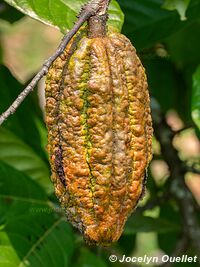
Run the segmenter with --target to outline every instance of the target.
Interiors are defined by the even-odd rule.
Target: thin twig
[[[185,167],[187,172],[190,172],[196,174],[200,174],[200,169],[198,169],[192,166],[187,166]]]
[[[192,128],[193,126],[194,128],[194,124],[192,123],[185,125],[184,127],[176,131],[174,131],[174,135],[178,135],[182,133],[184,131]]]
[[[82,8],[77,20],[73,27],[63,38],[55,53],[48,59],[46,60],[41,69],[32,80],[25,89],[21,92],[17,98],[5,112],[1,114],[0,119],[0,125],[12,114],[13,114],[20,105],[24,100],[28,94],[32,91],[38,82],[39,81],[40,81],[42,77],[46,75],[53,62],[62,54],[66,47],[66,46],[74,35],[75,35],[82,25],[92,16],[97,15],[95,14],[101,15],[106,14],[107,10],[110,0],[92,0]]]
[[[143,212],[147,210],[150,210],[158,206],[160,206],[164,203],[169,200],[171,196],[169,191],[166,191],[162,196],[158,196],[154,198],[149,201],[143,206],[137,208],[138,213],[139,212]]]

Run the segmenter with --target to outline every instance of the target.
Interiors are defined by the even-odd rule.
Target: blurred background
[[[97,248],[87,246],[79,233],[66,222],[55,198],[49,178],[50,172],[46,150],[47,134],[43,118],[44,100],[44,78],[39,82],[38,87],[28,98],[19,109],[3,126],[0,131],[0,266],[42,266],[46,267],[55,266],[61,267],[72,266],[96,267],[107,266],[146,266],[146,263],[110,263],[108,257],[112,254],[119,256],[156,256],[160,258],[165,254],[178,256],[186,254],[192,256],[200,254],[198,241],[189,232],[194,231],[196,238],[200,237],[200,218],[199,214],[200,206],[200,136],[199,127],[200,115],[192,115],[200,106],[200,1],[185,1],[185,6],[176,5],[172,6],[168,1],[150,0],[136,1],[118,0],[125,17],[125,21],[122,31],[132,42],[136,48],[147,73],[150,93],[152,98],[152,108],[155,130],[153,145],[154,157],[150,165],[149,170],[146,194],[135,213],[128,220],[124,233],[118,243],[108,248]],[[38,70],[45,60],[54,52],[62,37],[62,33],[58,29],[48,26],[21,13],[4,2],[0,0],[0,59],[1,63],[0,72],[0,112],[4,111]],[[170,263],[166,264],[159,262],[148,266],[199,266],[199,263]],[[175,179],[183,179],[180,183],[180,191],[183,195],[184,202],[173,189]],[[180,159],[171,164],[166,150],[171,150],[172,158]],[[190,230],[187,219],[188,215],[192,221]],[[187,212],[187,208],[193,208],[191,217]],[[168,134],[164,142],[162,136]],[[58,228],[53,226],[57,223]]]

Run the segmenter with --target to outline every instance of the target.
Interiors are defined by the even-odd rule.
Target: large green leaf
[[[48,199],[44,190],[35,182],[26,175],[1,161],[0,162],[0,224],[4,223],[8,220],[11,220],[17,216],[20,216],[29,209],[31,209],[32,205],[39,204],[46,207]]]
[[[193,76],[193,83],[192,100],[192,116],[193,120],[199,129],[200,129],[200,66],[199,66]]]
[[[63,218],[57,218],[51,214],[44,213],[42,214],[31,214],[25,213],[26,217],[16,218],[6,224],[0,233],[0,239],[1,243],[0,248],[0,265],[1,267],[5,266],[4,263],[11,264],[7,266],[23,267],[27,266],[36,267],[50,266],[54,267],[61,266],[70,266],[70,258],[74,249],[74,239],[72,233],[71,227],[67,224]],[[9,255],[5,252],[9,251]]]
[[[33,94],[27,97],[23,103],[12,116],[10,116],[6,122],[4,122],[3,126],[8,129],[15,133],[15,135],[21,139],[27,144],[32,147],[37,154],[43,158],[46,159],[44,152],[41,146],[41,140],[40,135],[37,128],[35,120],[40,118],[36,111],[39,109],[38,101],[33,101]],[[10,105],[23,89],[24,85],[20,84],[12,75],[8,69],[4,66],[0,64],[0,113],[4,112]]]
[[[198,65],[200,61],[200,55],[199,51],[200,43],[200,20],[198,19],[199,20],[195,20],[188,25],[183,29],[182,30],[177,32],[165,40],[166,46],[171,59],[179,66],[182,67],[191,67],[191,65]]]
[[[53,0],[55,1],[46,0],[42,1],[38,0],[6,0],[8,3],[18,9],[25,14],[26,14],[33,18],[41,21],[47,24],[55,26],[63,32],[72,28],[73,24],[76,20],[76,16],[79,12],[81,8],[84,4],[88,2],[87,0],[78,0],[74,1],[68,0]],[[118,4],[115,0],[112,0],[109,9],[109,24],[115,27],[119,30],[121,30],[123,23],[123,15]]]
[[[36,267],[53,266],[51,267],[64,266],[70,266],[69,262],[74,248],[74,238],[72,230],[69,224],[65,222],[65,219],[52,212],[49,212],[50,209],[45,192],[37,184],[24,174],[0,162],[0,216],[1,220],[0,231],[0,267],[23,267],[27,266]]]
[[[77,260],[77,263],[75,263],[74,267],[105,267],[107,266],[105,262],[99,257],[98,257],[90,251],[90,250],[83,247],[83,248],[80,249],[79,256]]]
[[[127,235],[133,234],[141,232],[150,232],[165,233],[177,231],[180,227],[176,222],[171,222],[170,220],[166,220],[158,218],[153,218],[148,216],[144,216],[138,213],[135,213],[129,218],[125,226],[124,234]]]
[[[44,161],[33,151],[33,149],[26,144],[21,140],[13,133],[8,130],[1,127],[0,130],[0,159],[4,162],[25,173],[44,187],[48,192],[52,192],[52,186],[49,179],[50,175],[48,167]]]
[[[160,41],[169,36],[173,33],[189,24],[193,19],[199,18],[200,10],[200,0],[192,0],[187,12],[187,21],[180,21],[179,14],[175,11],[168,11],[162,8],[163,0],[136,0],[132,1],[128,0],[119,0],[119,3],[123,11],[126,15],[124,24],[123,31],[132,41],[136,48],[141,49],[148,47],[152,45],[156,42]]]
[[[130,234],[126,235],[127,234],[123,235],[122,235],[118,241],[116,245],[117,251],[118,249],[121,253],[122,254],[131,255],[134,250],[136,246],[136,234]]]
[[[175,109],[183,121],[187,122],[187,123],[191,121],[190,110],[190,106],[191,92],[190,87],[187,82],[187,77],[185,71],[180,69],[177,69],[174,63],[167,58],[159,58],[157,55],[149,59],[143,61],[146,68],[148,78],[149,86],[151,94],[159,103],[163,112],[166,112],[171,109]]]
[[[145,65],[148,77],[149,86],[151,93],[152,96],[156,98],[162,108],[163,111],[165,112],[175,106],[175,104],[177,96],[177,86],[178,86],[176,78],[176,74],[174,70],[173,64],[167,59],[165,58],[161,58],[154,56],[153,58],[148,60],[144,60],[144,65]],[[159,71],[159,76],[158,73],[158,69]]]
[[[175,229],[178,231],[170,231],[166,233],[158,233],[158,238],[159,246],[162,250],[168,254],[170,254],[173,252],[177,242],[181,234],[182,229],[181,228],[182,227],[181,216],[178,210],[177,209],[176,205],[172,205],[174,204],[169,202],[162,205],[161,204],[160,210],[160,214],[159,218],[162,220],[165,220],[172,221],[172,217],[174,222],[181,227],[178,229]]]

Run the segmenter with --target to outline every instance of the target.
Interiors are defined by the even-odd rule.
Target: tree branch
[[[152,199],[148,200],[148,202],[143,206],[137,208],[138,213],[139,212],[143,212],[147,210],[150,210],[158,206],[160,206],[164,203],[169,200],[171,196],[170,193],[171,192],[166,191],[162,196],[158,196]]]
[[[41,79],[41,78],[47,74],[49,69],[54,61],[62,54],[66,47],[66,46],[74,35],[75,35],[80,28],[91,16],[98,15],[105,15],[107,11],[110,0],[91,0],[89,3],[82,7],[81,11],[76,22],[73,27],[63,38],[55,53],[48,59],[46,60],[41,69],[35,76],[25,89],[21,92],[17,98],[5,112],[1,114],[0,119],[0,125],[5,121],[6,121],[9,116],[12,115],[24,100],[28,94],[32,91],[36,85]]]
[[[182,128],[180,130],[174,131],[174,135],[178,135],[182,133],[182,132],[191,128],[194,127],[194,124],[190,123],[186,125]]]
[[[182,215],[183,222],[183,229],[186,236],[190,239],[200,261],[200,228],[199,224],[198,219],[195,212],[195,201],[192,194],[185,183],[184,177],[187,172],[187,170],[178,155],[177,151],[173,145],[173,139],[174,133],[173,131],[166,122],[165,118],[161,112],[158,104],[154,99],[152,110],[154,122],[154,133],[160,144],[163,157],[168,165],[170,170],[172,179],[171,186],[171,193],[176,200]]]
[[[187,172],[190,172],[196,174],[200,174],[200,169],[198,169],[193,166],[185,166]]]

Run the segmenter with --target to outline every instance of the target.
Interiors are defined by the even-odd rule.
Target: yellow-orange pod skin
[[[68,219],[75,227],[79,229],[88,243],[100,245],[108,245],[118,240],[122,233],[125,222],[136,206],[143,193],[145,185],[145,173],[152,156],[152,125],[148,87],[145,71],[136,53],[135,49],[127,38],[119,33],[109,32],[103,37],[88,38],[82,29],[70,42],[63,53],[53,64],[47,76],[46,83],[46,122],[48,130],[48,149],[52,173],[52,178],[55,188],[55,192],[65,211]]]

